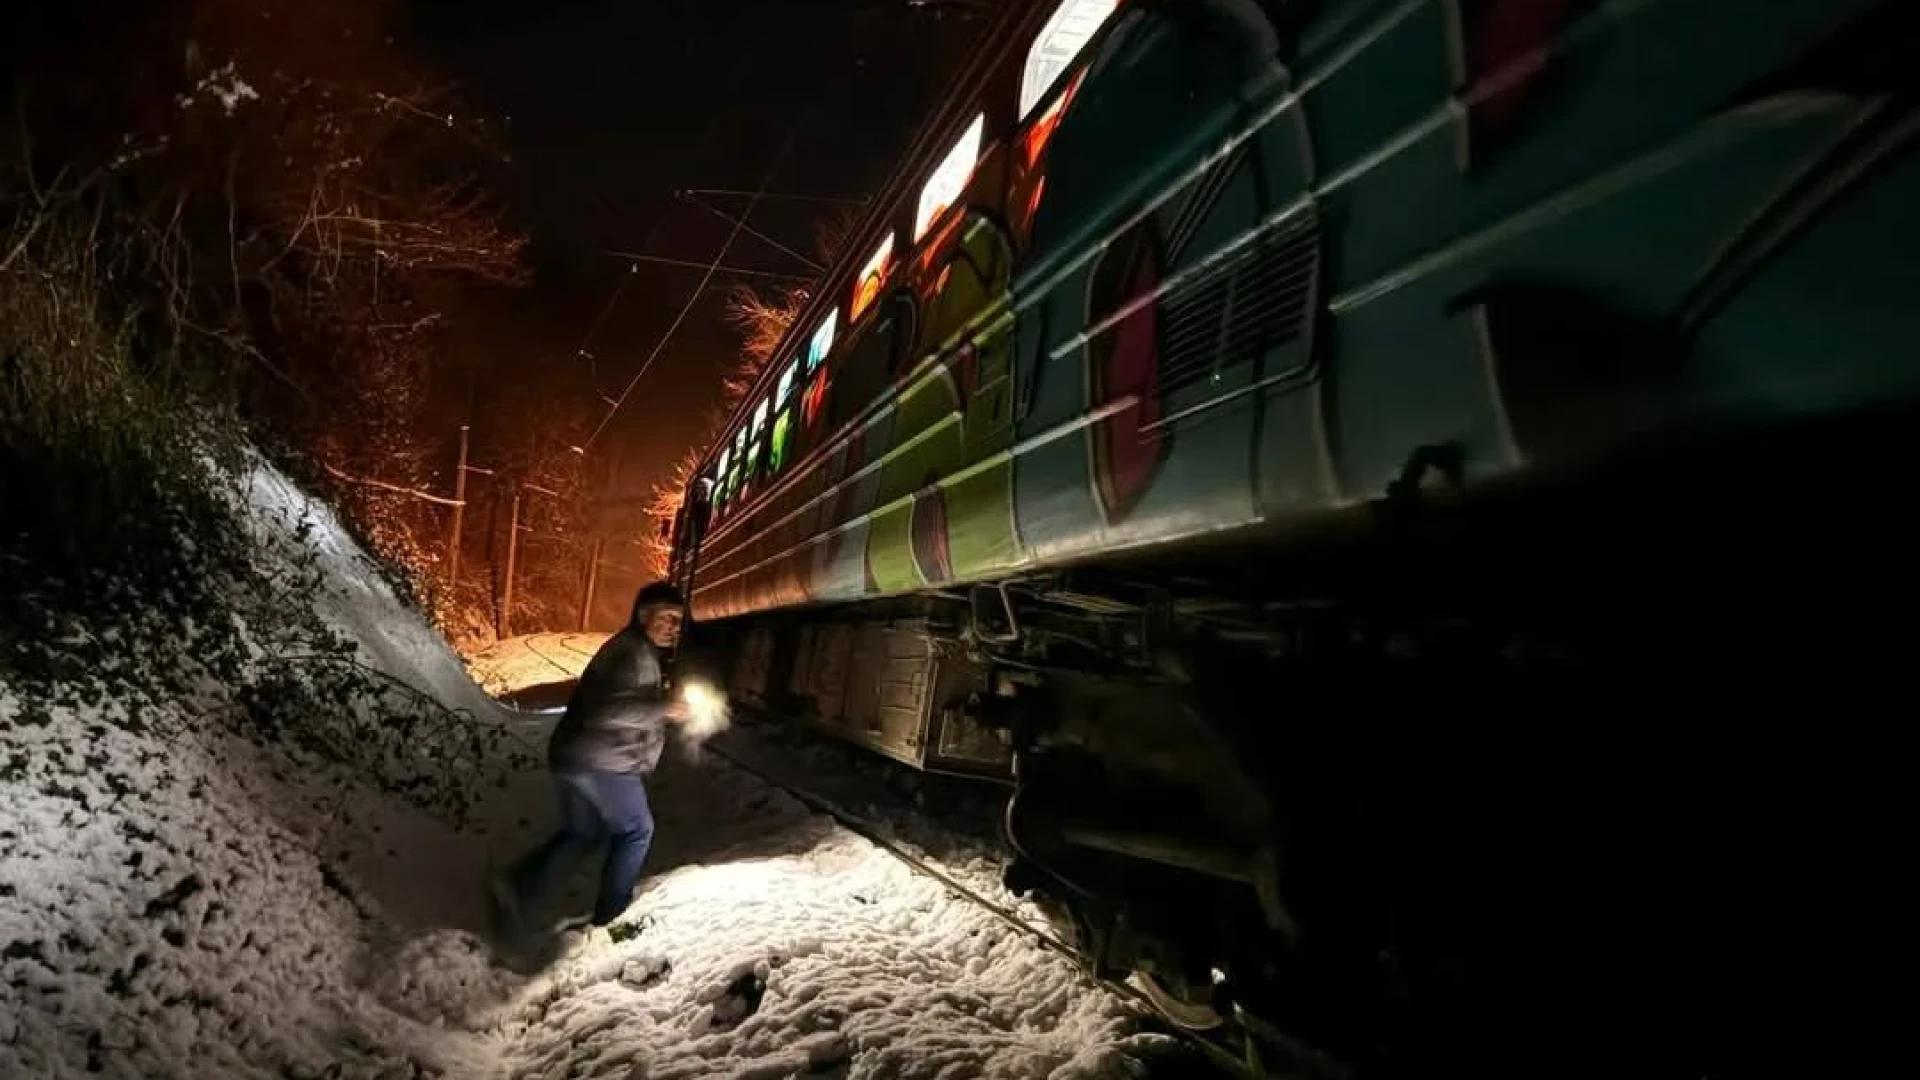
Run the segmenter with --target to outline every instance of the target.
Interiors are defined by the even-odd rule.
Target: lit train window
[[[802,415],[806,424],[810,427],[820,414],[826,392],[827,374],[821,369],[833,343],[836,331],[838,309],[829,311],[809,340],[804,362],[805,377],[808,381],[802,396]]]
[[[800,364],[796,361],[788,364],[779,379],[774,399],[777,411],[773,423],[770,454],[770,470],[778,472],[786,462],[792,415],[792,410],[789,406]]]
[[[792,410],[782,410],[774,420],[770,451],[770,471],[776,472],[783,468],[787,460],[787,453],[792,426]]]
[[[923,187],[918,206],[914,237],[917,242],[948,207],[960,198],[977,162],[984,129],[984,113],[977,116],[943,159]]]
[[[835,336],[837,319],[837,308],[830,311],[810,339],[805,361],[806,371],[810,374],[822,363],[830,350]]]
[[[820,376],[812,382],[803,396],[802,413],[805,423],[811,428],[823,411],[827,382],[825,376]]]
[[[730,479],[729,469],[732,455],[731,447],[723,447],[715,469],[717,501],[724,503],[730,494],[728,483]]]
[[[857,320],[863,311],[878,295],[890,271],[895,237],[890,232],[880,243],[868,261],[856,283],[850,310],[850,320]]]
[[[1020,116],[1023,121],[1047,94],[1118,5],[1118,0],[1063,0],[1040,31],[1029,51],[1022,77],[1020,100]]]
[[[762,462],[762,443],[761,438],[767,422],[769,413],[769,399],[764,397],[755,408],[748,436],[749,440],[745,469],[749,477],[757,476]]]

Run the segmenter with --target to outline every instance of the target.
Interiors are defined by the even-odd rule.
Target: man
[[[506,879],[491,882],[498,915],[508,934],[518,936],[522,911],[537,910],[556,892],[576,858],[592,851],[605,836],[611,838],[591,923],[605,928],[626,909],[650,846],[655,828],[642,779],[656,767],[666,740],[666,724],[683,722],[689,713],[684,703],[667,699],[661,656],[677,644],[684,616],[685,600],[673,586],[657,582],[639,591],[628,625],[610,638],[587,665],[549,742],[549,760],[560,809],[559,831],[512,869]]]

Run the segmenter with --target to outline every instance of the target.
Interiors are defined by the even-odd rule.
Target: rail
[[[923,876],[934,880],[957,896],[979,908],[1046,949],[1073,961],[1083,982],[1131,1001],[1152,1016],[1164,1016],[1150,997],[1128,983],[1102,979],[1087,970],[1085,956],[1072,946],[1021,919],[1009,910],[951,877],[944,871],[889,839],[878,825],[822,797],[786,783],[710,742],[703,749],[850,829]],[[1269,1080],[1279,1075],[1248,1061],[1247,1057],[1230,1049],[1215,1038],[1168,1023],[1169,1031],[1197,1050],[1215,1066],[1242,1080]]]

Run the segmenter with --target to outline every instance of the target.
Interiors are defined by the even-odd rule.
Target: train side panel
[[[1805,207],[1816,247],[1757,265],[1751,283],[1728,268],[1776,216],[1793,220],[1808,170],[1845,168],[1875,100],[1786,64],[1871,5],[1790,5],[1762,20],[1736,4],[1548,5],[1520,28],[1497,21],[1512,5],[1333,5],[1286,58],[1240,27],[1249,5],[1127,9],[1076,79],[1038,154],[1022,134],[993,141],[966,195],[971,208],[908,263],[893,292],[876,301],[833,364],[828,413],[845,427],[799,482],[720,526],[702,553],[695,596],[698,618],[912,593],[1207,532],[1313,515],[1379,497],[1422,448],[1455,447],[1473,479],[1591,458],[1622,442],[1780,408],[1793,379],[1814,381],[1834,406],[1913,389],[1898,346],[1916,333],[1900,304],[1865,308],[1826,288],[1789,333],[1772,333],[1746,289],[1815,281],[1820,258],[1873,297],[1914,237],[1889,179]],[[1275,113],[1233,151],[1188,168],[1265,110]],[[1298,108],[1270,109],[1291,85],[1305,88]],[[1891,223],[1877,234],[1857,224],[1870,207]],[[1830,333],[1846,350],[1814,349]]]

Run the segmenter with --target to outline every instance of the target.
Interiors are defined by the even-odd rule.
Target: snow
[[[997,840],[1006,789],[979,781],[913,774],[865,751],[760,718],[732,731],[716,743],[717,750],[774,782],[803,790],[907,853],[932,865],[965,888],[1008,911],[1034,930],[1061,939],[1068,934],[1050,913],[1004,889],[1001,876],[1009,854]]]
[[[465,662],[471,679],[489,694],[497,696],[512,691],[577,679],[593,655],[610,635],[603,633],[541,633],[518,636],[496,642],[470,656]]]
[[[649,785],[660,829],[646,877],[616,931],[554,936],[538,963],[509,964],[484,941],[483,875],[536,843],[553,815],[538,755],[552,719],[497,706],[324,508],[257,462],[239,487],[258,574],[235,585],[230,629],[246,655],[230,665],[216,656],[219,617],[171,627],[177,650],[115,650],[143,621],[167,617],[164,599],[127,613],[127,626],[80,627],[108,659],[66,668],[53,690],[0,673],[0,1076],[209,1077],[1052,1077],[1136,1076],[1166,1047],[1129,1001],[1089,982],[1074,964],[716,754],[672,753]],[[992,855],[929,824],[894,823],[903,841],[971,884],[992,889]],[[745,760],[783,757],[781,736],[745,726],[721,734],[713,745]],[[312,613],[347,646],[335,654],[273,620],[273,612]],[[583,910],[594,867],[583,867],[572,888]],[[125,674],[140,665],[175,676],[158,682]]]
[[[657,801],[686,820],[718,821],[718,829],[674,829],[665,814],[652,877],[639,891],[625,922],[644,928],[634,937],[570,956],[539,981],[506,1026],[521,1027],[521,1045],[549,1048],[515,1063],[532,1076],[570,1060],[642,1064],[650,1077],[777,1076],[846,1062],[856,1075],[1044,1077],[1073,1062],[1085,1046],[1118,1047],[1128,1036],[1133,1017],[1114,997],[1082,980],[1074,966],[869,843],[739,770],[711,760],[703,769],[662,773]],[[765,994],[746,1016],[752,991]]]

